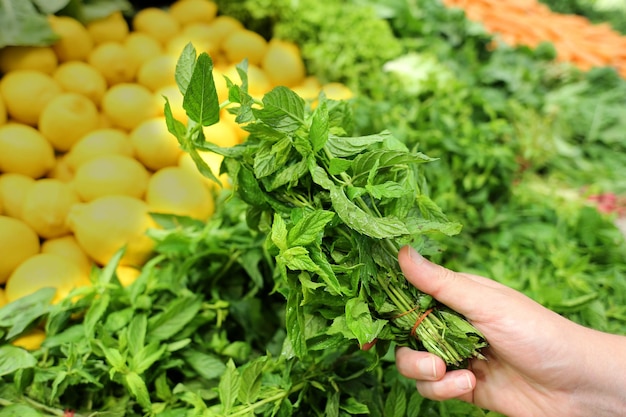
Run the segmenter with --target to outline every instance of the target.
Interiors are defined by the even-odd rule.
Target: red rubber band
[[[433,310],[433,308],[429,308],[431,309],[426,310],[416,321],[410,333],[412,337],[416,337],[415,336],[416,331],[419,326],[424,320]]]

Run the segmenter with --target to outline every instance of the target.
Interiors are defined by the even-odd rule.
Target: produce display
[[[605,331],[626,334],[626,240],[616,225],[623,220],[626,189],[626,83],[619,71],[619,53],[597,48],[608,60],[576,65],[565,58],[558,37],[503,43],[472,15],[479,1],[448,8],[440,0],[400,1],[180,0],[163,5],[132,8],[123,0],[98,9],[98,1],[63,3],[20,2],[11,30],[0,29],[0,273],[0,393],[0,416],[410,416],[498,416],[460,401],[437,402],[425,399],[395,369],[393,353],[397,344],[435,351],[452,366],[462,366],[488,343],[465,319],[409,286],[398,271],[395,256],[400,245],[411,244],[427,256],[451,268],[491,276],[574,321]],[[527,8],[553,13],[528,0]],[[515,28],[529,23],[517,15]]]

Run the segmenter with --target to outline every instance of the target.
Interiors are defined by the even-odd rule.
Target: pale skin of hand
[[[400,373],[414,380],[421,395],[434,400],[459,399],[511,417],[589,417],[626,416],[626,337],[604,333],[583,327],[549,310],[517,291],[484,277],[451,271],[424,259],[411,247],[403,247],[399,254],[399,262],[406,279],[421,290],[467,317],[470,322],[484,334],[490,345],[483,353],[488,360],[472,359],[468,369],[447,371],[445,364],[440,358],[432,354],[403,347],[396,350],[396,364]]]

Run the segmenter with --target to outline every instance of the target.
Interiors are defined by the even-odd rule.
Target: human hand
[[[490,346],[482,351],[488,360],[471,359],[468,369],[447,371],[444,361],[433,354],[404,347],[396,351],[396,362],[399,372],[408,378],[415,379],[418,391],[425,397],[436,400],[457,398],[509,416],[622,416],[626,410],[626,338],[606,334],[580,326],[547,309],[519,292],[484,277],[451,271],[426,260],[411,247],[403,247],[399,254],[399,262],[405,276],[414,286],[467,317],[470,322],[484,334]],[[618,372],[622,386],[616,391],[613,375]]]

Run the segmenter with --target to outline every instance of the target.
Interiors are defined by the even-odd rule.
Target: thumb
[[[480,310],[484,308],[481,301],[486,297],[485,291],[500,285],[494,281],[481,277],[468,274],[454,272],[431,262],[422,257],[416,250],[409,246],[405,246],[399,252],[398,260],[402,271],[408,281],[421,291],[432,296],[440,302],[465,316],[471,320],[481,315]]]

